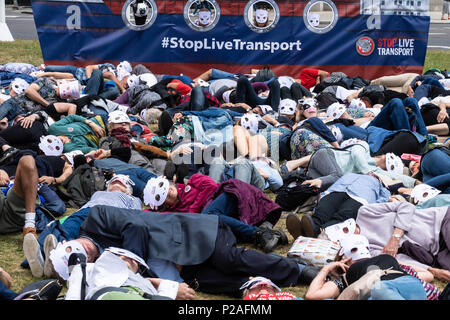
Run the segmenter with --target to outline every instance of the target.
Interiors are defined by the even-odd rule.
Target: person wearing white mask
[[[341,249],[339,253],[339,260],[324,266],[312,282],[307,291],[305,298],[309,300],[336,299],[343,293],[345,289],[356,282],[373,269],[379,269],[383,270],[390,269],[392,272],[381,276],[379,282],[368,288],[368,293],[361,299],[374,300],[426,300],[427,298],[425,290],[420,279],[409,275],[403,270],[399,262],[392,256],[385,254],[372,257],[369,251],[369,242],[364,236],[356,234],[344,236],[340,241]],[[330,275],[334,276],[336,280],[331,280]],[[345,297],[340,297],[340,299],[348,299],[344,292]]]
[[[121,248],[113,247],[106,248],[96,261],[87,263],[85,271],[83,272],[82,263],[72,266],[72,270],[68,279],[68,290],[64,300],[173,300],[177,299],[184,300],[192,300],[195,296],[195,291],[185,283],[180,283],[169,280],[154,278],[144,278],[141,274],[143,269],[144,270],[149,268],[143,259],[132,252]],[[64,243],[52,253],[55,258],[58,254],[66,256],[68,254],[61,250],[71,243],[77,246],[76,240]],[[66,269],[63,265],[57,263],[54,265]],[[55,259],[55,261],[62,261],[62,259]],[[83,282],[83,273],[86,277]]]

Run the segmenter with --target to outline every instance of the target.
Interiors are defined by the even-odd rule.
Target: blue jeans
[[[422,98],[425,97],[429,97],[431,91],[432,91],[433,87],[437,87],[441,90],[445,90],[445,89],[438,80],[432,77],[428,77],[415,89],[413,97],[418,101]]]
[[[17,115],[24,113],[24,112],[20,106],[16,103],[15,99],[11,98],[3,102],[0,106],[0,120],[4,118],[5,117],[10,121],[14,120]]]
[[[120,93],[117,87],[107,86],[103,78],[103,74],[100,70],[96,69],[92,73],[91,77],[90,77],[84,90],[84,94],[91,95],[97,95],[105,99],[114,100],[118,97]]]
[[[413,98],[407,98],[402,101],[402,100],[395,98],[389,101],[381,110],[379,114],[370,122],[369,126],[373,126],[392,131],[403,129],[408,130],[412,130],[410,123],[411,117],[414,115],[408,115],[404,107],[409,107],[414,114],[415,118],[414,124],[417,132],[423,135],[428,135],[427,129],[420,112],[420,108],[418,107],[417,100]]]
[[[1,282],[0,283],[0,301],[5,300],[13,300],[17,295],[18,294],[11,290],[6,286],[6,285]]]
[[[392,280],[385,280],[381,281],[372,288],[371,292],[371,296],[368,300],[427,300],[426,294],[421,282],[418,278],[412,276],[406,275],[408,276],[402,276]]]
[[[425,154],[422,158],[420,166],[423,176],[423,182],[432,186],[442,191],[443,193],[450,194],[450,156],[446,154],[446,153],[439,149],[433,149]]]
[[[143,194],[144,189],[148,181],[152,178],[156,178],[156,175],[143,168],[134,168],[132,169],[124,170],[115,172],[118,174],[121,174],[128,175],[130,178],[135,184],[133,187],[133,196],[137,197],[141,197]]]
[[[246,242],[251,240],[253,235],[257,229],[257,227],[249,225],[240,221],[239,218],[238,202],[237,198],[230,194],[224,192],[216,198],[212,203],[201,212],[203,214],[213,214],[218,215],[220,221],[221,221],[229,226],[235,235],[238,240]]]
[[[358,126],[348,126],[348,127],[341,123],[336,123],[335,126],[336,126],[340,129],[342,134],[343,134],[343,139],[346,140],[352,138],[356,138],[362,140],[367,141],[368,135],[367,130]]]
[[[40,188],[38,192],[38,194],[44,198],[44,207],[50,211],[53,214],[58,217],[65,213],[66,209],[66,206],[63,200],[57,195],[55,191],[46,184],[43,184]]]
[[[71,73],[74,77],[74,78],[81,82],[83,84],[85,84],[87,79],[86,76],[85,70],[86,69],[77,67],[70,65],[50,65],[52,66],[48,66],[43,70],[46,72],[52,72]]]
[[[211,80],[226,79],[235,79],[235,74],[233,73],[231,73],[217,69],[214,69],[213,67],[211,74]]]

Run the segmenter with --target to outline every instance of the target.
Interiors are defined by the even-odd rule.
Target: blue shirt
[[[346,173],[340,178],[323,193],[322,196],[328,195],[329,193],[336,192],[346,192],[350,197],[364,205],[374,203],[381,203],[388,202],[390,195],[391,195],[388,189],[384,188],[378,179],[369,175],[350,173]]]

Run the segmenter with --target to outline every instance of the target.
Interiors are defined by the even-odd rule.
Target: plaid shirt
[[[220,103],[218,99],[214,96],[209,93],[208,91],[204,90],[203,91],[208,102],[209,107],[220,107]],[[181,98],[179,105],[186,104],[184,103],[189,103],[190,101],[191,96],[189,95],[183,95]]]

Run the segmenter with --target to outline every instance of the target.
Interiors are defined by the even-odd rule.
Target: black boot
[[[276,247],[278,243],[287,244],[288,241],[286,236],[282,230],[275,230],[267,228],[259,228],[255,233],[255,244],[261,248],[264,252],[268,253],[272,251]]]
[[[312,266],[304,265],[304,264],[303,260],[302,262],[298,257],[293,256],[289,256],[286,258],[300,265],[303,265],[305,266],[300,274],[298,279],[298,283],[300,284],[304,284],[309,285],[317,275],[320,271],[320,269],[316,267]]]
[[[298,282],[302,284],[310,285],[311,283],[320,271],[317,267],[311,266],[305,266],[299,277]]]

